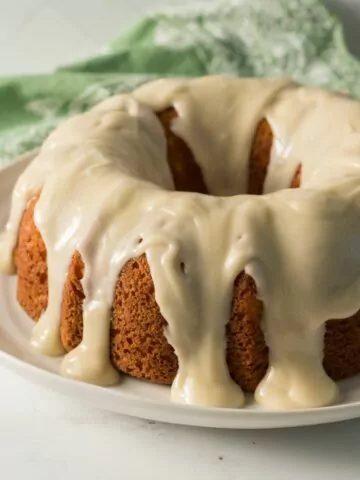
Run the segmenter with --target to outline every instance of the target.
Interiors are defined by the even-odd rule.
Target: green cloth
[[[345,46],[341,24],[323,5],[319,0],[223,0],[219,2],[208,2],[199,6],[150,15],[142,20],[126,34],[112,42],[106,52],[80,63],[63,67],[53,74],[49,75],[0,79],[0,165],[4,165],[20,154],[39,145],[50,131],[65,117],[87,109],[96,103],[115,93],[127,91],[152,78],[171,75],[190,76],[227,73],[243,76],[291,76],[302,83],[321,86],[348,92],[360,99],[360,63],[349,54]]]

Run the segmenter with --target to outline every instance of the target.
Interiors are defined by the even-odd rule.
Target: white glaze
[[[347,97],[294,85],[287,79],[271,80],[237,79],[226,77],[209,77],[195,80],[162,80],[143,86],[132,94],[113,97],[86,113],[64,122],[45,142],[38,156],[19,179],[14,191],[10,218],[0,244],[0,269],[10,271],[21,217],[29,199],[41,190],[34,217],[48,252],[49,306],[34,329],[32,343],[40,351],[52,356],[63,352],[58,331],[62,290],[72,255],[78,249],[85,263],[84,290],[84,335],[81,344],[63,358],[62,373],[73,378],[104,385],[114,383],[119,378],[109,361],[109,315],[117,276],[129,259],[146,253],[154,283],[156,300],[168,324],[166,335],[178,356],[179,370],[172,388],[172,398],[177,401],[201,405],[236,407],[244,403],[243,391],[230,379],[225,358],[225,326],[229,318],[234,279],[243,269],[255,279],[259,296],[265,305],[263,328],[270,351],[270,368],[254,395],[258,402],[270,408],[300,408],[330,404],[336,397],[337,387],[322,368],[324,323],[330,318],[346,318],[360,308],[360,225],[359,221],[360,105]],[[154,112],[173,104],[180,115],[172,127],[192,150],[212,196],[175,191],[167,163],[165,137]],[[245,195],[249,152],[258,121],[265,116],[269,120],[275,137],[265,189],[269,194],[260,197]],[[279,191],[288,187],[298,164],[302,166],[302,189]],[[186,273],[179,267],[183,261]]]

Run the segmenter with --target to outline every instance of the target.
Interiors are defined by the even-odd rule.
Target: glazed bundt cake
[[[17,273],[17,297],[21,306],[36,323],[31,342],[42,354],[65,355],[61,372],[71,378],[103,385],[115,384],[120,372],[142,379],[171,385],[172,400],[199,405],[238,407],[244,403],[244,392],[254,392],[257,402],[271,408],[301,408],[332,404],[338,392],[334,381],[360,373],[360,253],[359,246],[360,104],[347,96],[299,86],[286,79],[239,79],[227,77],[208,77],[190,80],[178,79],[154,81],[129,94],[112,97],[86,113],[67,120],[45,141],[39,153],[20,177],[14,189],[10,217],[0,243],[0,270]]]

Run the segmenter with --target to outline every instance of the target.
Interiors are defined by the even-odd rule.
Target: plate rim
[[[73,398],[86,398],[86,402],[98,408],[133,417],[166,423],[190,426],[213,428],[234,429],[272,429],[318,425],[348,420],[360,417],[360,401],[347,404],[335,405],[319,408],[282,411],[256,410],[191,406],[178,404],[170,402],[162,402],[147,398],[143,398],[138,395],[109,387],[101,387],[66,378],[40,367],[31,364],[16,357],[0,349],[0,361],[1,365],[30,381],[41,386]],[[115,396],[118,401],[117,409],[112,406]],[[142,381],[137,379],[128,379],[134,382]]]

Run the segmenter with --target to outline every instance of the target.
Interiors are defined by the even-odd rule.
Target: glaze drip
[[[0,267],[2,271],[13,272],[12,253],[16,245],[19,226],[28,201],[41,190],[34,219],[45,243],[48,255],[49,295],[48,307],[33,330],[32,343],[42,353],[55,356],[63,353],[59,330],[62,291],[71,259],[76,250],[80,253],[85,265],[84,279],[83,339],[80,345],[65,356],[62,365],[62,374],[75,379],[105,385],[116,383],[119,377],[109,361],[109,323],[115,285],[120,272],[128,260],[145,253],[154,283],[156,300],[167,323],[166,336],[178,356],[179,370],[172,387],[172,400],[191,404],[238,408],[245,402],[243,393],[230,377],[225,359],[225,327],[229,318],[235,277],[244,270],[255,280],[259,297],[264,303],[263,329],[270,352],[270,367],[255,393],[257,402],[267,407],[281,409],[314,407],[332,403],[337,395],[337,386],[326,374],[322,366],[324,325],[329,318],[344,318],[358,311],[360,306],[359,192],[360,146],[360,105],[346,96],[298,86],[287,79],[262,80],[209,77],[195,80],[162,80],[145,85],[131,94],[112,97],[86,113],[67,120],[46,141],[35,159],[20,177],[14,189],[10,217],[0,241]],[[173,105],[179,115],[172,127],[192,150],[211,195],[176,192],[167,162],[165,136],[154,113]],[[257,125],[265,117],[273,130],[274,142],[263,196],[247,195],[248,157]],[[302,164],[302,189],[287,190],[295,171]]]

